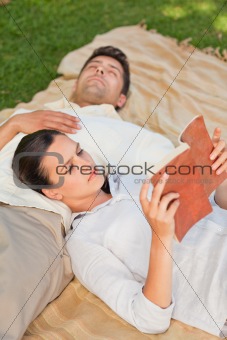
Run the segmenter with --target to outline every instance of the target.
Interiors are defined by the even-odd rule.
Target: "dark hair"
[[[115,47],[111,46],[103,46],[105,47],[100,47],[94,50],[94,51],[91,56],[87,59],[80,72],[80,74],[81,74],[83,70],[91,60],[98,56],[107,56],[117,60],[121,65],[123,69],[123,83],[122,94],[127,95],[129,89],[130,83],[130,75],[129,64],[127,58],[127,56],[119,49]]]
[[[37,152],[46,152],[49,146],[53,143],[55,136],[64,134],[58,131],[54,130],[39,130],[22,138],[15,151],[12,163],[12,168],[15,174],[20,181],[28,186],[33,186],[44,187],[52,184],[48,176],[48,174],[42,166],[41,163],[44,155],[36,155]],[[21,153],[26,153],[24,152],[34,153],[34,156],[30,155],[21,157],[18,164],[17,160],[15,157]],[[41,187],[40,189],[32,189],[34,190],[42,194],[43,194]]]

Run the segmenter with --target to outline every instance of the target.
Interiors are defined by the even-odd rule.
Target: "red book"
[[[153,168],[154,175],[151,180],[154,186],[165,171],[169,176],[164,190],[163,195],[169,192],[178,192],[180,195],[180,205],[175,216],[175,235],[179,242],[180,242],[191,227],[198,221],[207,215],[212,211],[212,207],[209,201],[209,196],[227,177],[226,173],[217,176],[211,167],[214,161],[210,159],[210,155],[213,149],[213,144],[207,130],[202,116],[197,116],[188,124],[179,137],[179,141],[180,145],[171,153]]]

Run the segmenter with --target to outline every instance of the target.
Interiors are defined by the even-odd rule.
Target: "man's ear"
[[[61,196],[63,195],[53,189],[42,189],[43,194],[47,197],[51,199],[57,200],[61,201],[63,196]]]
[[[78,80],[77,78],[74,82],[72,89],[73,92],[75,92],[77,88],[77,84]]]
[[[126,95],[125,95],[121,93],[119,97],[118,101],[116,105],[117,107],[122,108],[124,105],[127,99]]]
[[[72,102],[76,102],[76,98],[75,100],[76,95],[77,85],[78,79],[76,79],[73,84],[69,100]]]

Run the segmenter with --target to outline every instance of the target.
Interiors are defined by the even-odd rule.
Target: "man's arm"
[[[71,115],[57,111],[43,110],[40,110],[29,113],[19,114],[12,117],[3,124],[0,128],[0,150],[15,136],[20,132],[27,134],[43,129],[53,129],[58,130],[64,133],[76,133],[77,130],[81,128],[79,124],[79,118],[71,116]]]

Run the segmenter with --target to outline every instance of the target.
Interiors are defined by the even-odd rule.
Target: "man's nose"
[[[96,70],[96,73],[103,75],[104,75],[104,68],[102,66],[98,66]]]

